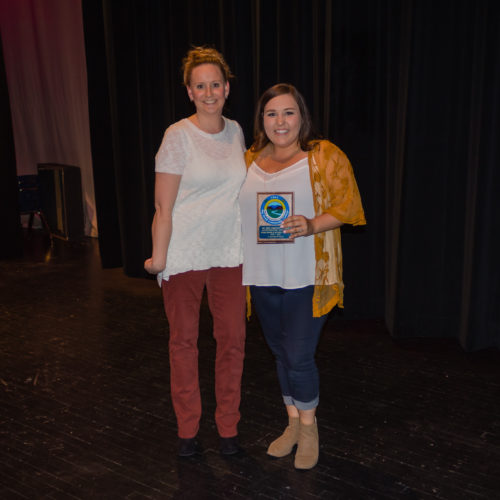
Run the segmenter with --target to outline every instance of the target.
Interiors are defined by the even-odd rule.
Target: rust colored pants
[[[180,438],[191,438],[197,435],[202,410],[199,385],[198,364],[198,342],[200,306],[204,289],[206,285],[209,306],[213,319],[213,334],[216,341],[215,381],[216,408],[215,419],[220,437],[232,437],[237,435],[237,425],[240,418],[239,408],[241,392],[241,380],[243,367],[245,336],[245,289],[242,285],[241,266],[230,268],[212,268],[200,271],[190,271],[171,276],[162,283],[163,300],[170,331],[169,346],[171,385],[171,395],[178,426],[178,434]]]

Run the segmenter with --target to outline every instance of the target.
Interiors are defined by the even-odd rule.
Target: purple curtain
[[[36,174],[38,163],[58,163],[78,166],[81,170],[85,220],[85,235],[97,236],[97,229],[89,126],[86,65],[81,4],[81,0],[0,0],[0,23],[11,112],[18,175]]]

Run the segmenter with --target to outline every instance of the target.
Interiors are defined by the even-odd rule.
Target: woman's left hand
[[[282,224],[282,229],[283,227],[285,233],[289,234],[292,238],[308,236],[313,234],[313,227],[312,220],[307,218],[302,215],[294,215],[284,220]]]

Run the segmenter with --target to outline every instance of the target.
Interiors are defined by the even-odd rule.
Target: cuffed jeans
[[[241,393],[241,380],[243,367],[245,336],[245,289],[242,285],[241,266],[230,268],[219,267],[200,271],[190,271],[171,276],[162,282],[162,291],[165,310],[170,329],[169,346],[171,385],[171,395],[178,426],[178,434],[180,438],[193,438],[198,432],[202,410],[199,385],[198,364],[198,354],[199,314],[204,287],[206,286],[209,306],[213,319],[213,334],[216,341],[215,382],[216,407],[215,420],[220,437],[232,437],[237,435],[237,427],[240,417],[239,408]]]
[[[275,286],[265,287],[251,286],[251,296],[266,340],[276,359],[278,377],[285,404],[295,406],[301,410],[314,409],[319,403],[319,377],[315,359],[315,354],[322,328],[327,318],[327,314],[318,318],[313,317],[312,308],[312,298],[315,286],[309,286],[297,289],[285,289]]]

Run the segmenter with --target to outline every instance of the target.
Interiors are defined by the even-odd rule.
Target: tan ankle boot
[[[290,454],[294,446],[298,442],[300,425],[298,416],[297,418],[289,417],[289,424],[284,431],[282,435],[272,442],[269,447],[266,453],[274,457],[280,458]]]
[[[300,469],[310,469],[317,465],[319,453],[319,441],[317,423],[309,425],[300,424],[300,429],[297,449],[295,457],[295,468]]]

